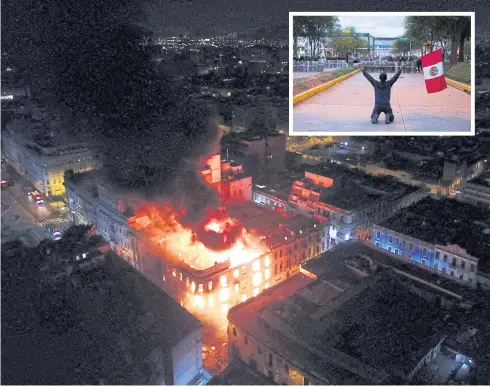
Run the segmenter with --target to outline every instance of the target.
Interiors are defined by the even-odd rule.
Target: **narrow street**
[[[68,225],[65,213],[58,209],[52,210],[49,206],[49,199],[43,205],[38,205],[30,195],[25,191],[24,187],[30,185],[27,181],[10,170],[7,170],[2,167],[2,179],[11,179],[15,182],[13,186],[6,187],[2,187],[2,203],[1,207],[2,219],[2,229],[3,241],[11,239],[19,238],[29,246],[33,246],[37,244],[48,236],[45,226],[48,224],[56,224],[63,231]]]

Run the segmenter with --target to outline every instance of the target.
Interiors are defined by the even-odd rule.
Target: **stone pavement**
[[[374,90],[372,86],[363,75],[360,73],[294,106],[293,113],[293,125],[292,132],[325,132],[327,136],[329,132],[363,132],[374,135],[378,132],[388,131],[393,133],[438,131],[443,132],[471,132],[471,95],[450,86],[440,93],[430,94],[426,92],[423,74],[402,74],[391,90],[391,104],[396,119],[391,125],[385,125],[383,113],[379,123],[375,125],[370,122],[370,117],[374,104]],[[379,74],[371,73],[375,79],[379,79]],[[388,74],[389,79],[394,74]]]

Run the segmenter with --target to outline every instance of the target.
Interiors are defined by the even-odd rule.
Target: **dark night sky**
[[[416,0],[375,1],[369,0],[268,0],[155,0],[155,4],[149,7],[151,29],[158,35],[167,35],[185,33],[217,34],[231,32],[253,32],[262,27],[271,28],[288,24],[288,11],[322,11],[327,12],[342,11],[346,12],[369,11],[401,12],[406,11],[476,11],[478,32],[490,32],[490,28],[487,21],[490,15],[488,11],[484,12],[486,0],[442,0],[438,1]]]

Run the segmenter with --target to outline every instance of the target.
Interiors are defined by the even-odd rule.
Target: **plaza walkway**
[[[395,121],[389,125],[384,124],[384,113],[380,117],[380,121],[375,125],[370,122],[370,117],[374,104],[374,91],[372,86],[363,75],[360,73],[294,106],[293,113],[293,132],[362,132],[373,133],[386,131],[393,132],[470,132],[471,124],[471,95],[450,86],[440,93],[430,94],[426,92],[423,74],[402,74],[392,89],[391,100],[392,109],[395,115]],[[371,73],[375,79],[379,79],[379,74]],[[388,79],[395,74],[390,73]]]

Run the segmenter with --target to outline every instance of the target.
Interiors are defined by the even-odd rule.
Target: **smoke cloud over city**
[[[2,27],[5,44],[4,49],[36,95],[62,106],[68,115],[76,117],[66,129],[65,135],[88,142],[100,152],[108,178],[117,186],[148,199],[156,199],[163,195],[169,200],[184,201],[190,216],[198,215],[204,207],[216,201],[216,193],[203,183],[196,167],[202,158],[211,152],[218,141],[217,125],[208,108],[191,104],[172,78],[172,74],[160,72],[154,60],[151,44],[147,44],[150,33],[141,27],[145,22],[142,3],[130,0],[126,1],[104,0],[89,5],[75,1],[42,0],[33,4],[29,1],[9,2],[4,9],[6,22]],[[191,194],[193,205],[189,205]]]

